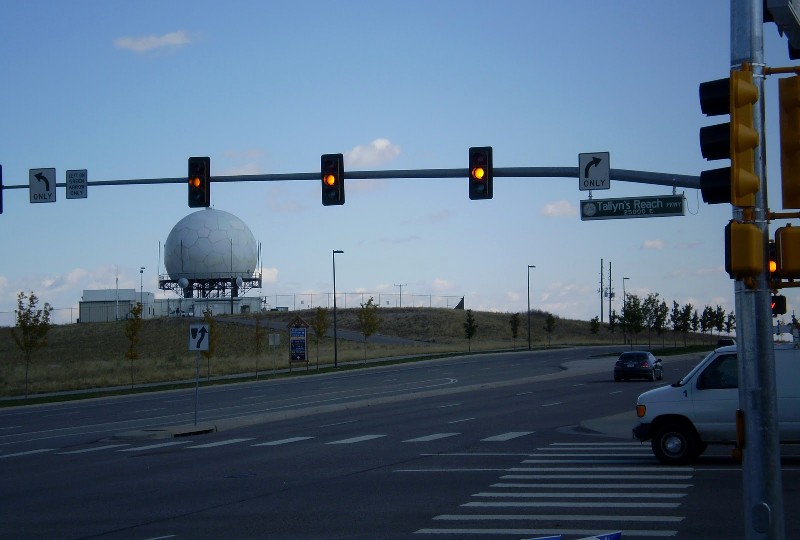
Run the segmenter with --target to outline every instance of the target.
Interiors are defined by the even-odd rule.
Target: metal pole
[[[194,419],[194,424],[196,427],[197,423],[198,398],[200,363],[200,351],[198,350],[196,354],[196,384],[195,388]]]
[[[531,323],[530,293],[530,272],[531,268],[535,268],[535,265],[528,265],[527,280],[527,301],[528,305],[527,310],[528,334],[528,350],[531,350],[532,346],[531,342],[532,338]]]
[[[754,110],[754,128],[760,135],[760,143],[755,154],[755,171],[760,180],[760,189],[755,198],[754,223],[761,228],[764,247],[764,269],[749,289],[742,280],[735,281],[735,301],[737,317],[736,331],[739,362],[739,404],[744,413],[743,485],[744,495],[745,535],[746,540],[784,540],[785,534],[779,439],[777,424],[776,386],[774,367],[774,348],[771,332],[771,313],[767,271],[768,267],[767,252],[769,233],[766,215],[768,204],[765,166],[764,111],[764,76],[763,0],[731,0],[730,9],[731,66],[736,68],[745,62],[751,64],[760,99]],[[742,210],[733,206],[733,218],[742,219]]]
[[[334,367],[338,369],[338,345],[337,322],[337,313],[336,290],[336,280],[335,257],[336,253],[345,253],[340,250],[332,250],[333,274],[333,309],[334,331]]]

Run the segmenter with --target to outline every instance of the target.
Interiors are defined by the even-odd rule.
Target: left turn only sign
[[[44,203],[56,201],[56,172],[55,168],[42,168],[38,169],[29,169],[29,190],[31,203]]]

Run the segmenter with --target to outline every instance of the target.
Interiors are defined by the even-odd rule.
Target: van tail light
[[[646,412],[646,405],[642,404],[638,404],[637,403],[636,408],[637,417],[642,418],[645,416]]]

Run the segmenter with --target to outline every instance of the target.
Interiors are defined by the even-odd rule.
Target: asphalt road
[[[194,391],[182,391],[0,410],[0,520],[3,538],[158,538],[528,538],[558,533],[568,540],[612,530],[624,530],[623,538],[742,538],[741,467],[727,457],[728,449],[712,449],[692,467],[661,467],[648,447],[630,439],[635,396],[659,383],[639,382],[613,383],[611,377],[612,358],[592,358],[594,350],[574,349],[534,353],[524,352],[442,360],[285,380],[200,389],[198,399],[199,427],[214,426],[215,432],[202,433],[193,426]],[[800,453],[789,447],[783,466],[787,510],[800,503]],[[676,380],[697,362],[697,358],[665,359],[665,380]],[[800,537],[800,518],[787,511],[787,538]]]

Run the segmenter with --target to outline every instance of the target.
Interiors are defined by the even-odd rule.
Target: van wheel
[[[663,463],[669,465],[680,465],[689,463],[701,453],[701,444],[695,432],[691,427],[678,423],[667,423],[657,429],[652,440],[651,445],[654,455]]]

